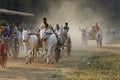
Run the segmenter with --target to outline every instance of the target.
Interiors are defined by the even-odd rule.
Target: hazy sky
[[[43,8],[44,12],[41,16],[42,17],[44,15],[49,17],[56,21],[56,19],[60,21],[60,22],[65,20],[67,21],[67,20],[71,21],[75,20],[73,21],[77,24],[78,21],[82,26],[83,23],[83,25],[87,23],[89,24],[87,25],[90,25],[96,22],[103,24],[103,26],[108,27],[117,27],[119,26],[120,14],[120,1],[118,0],[44,0],[42,8]],[[42,11],[38,9],[38,12]]]
[[[99,23],[99,24],[102,29],[111,27],[114,28],[119,27],[120,23],[119,24],[120,18],[120,0],[0,0],[0,8],[12,9],[13,10],[28,12],[31,12],[37,15],[38,24],[40,24],[43,17],[47,17],[48,19],[48,23],[52,24],[52,26],[55,26],[57,24],[64,25],[65,22],[68,22],[69,24],[70,29],[72,38],[73,38],[72,41],[74,42],[74,46],[75,46],[79,43],[81,38],[80,39],[81,34],[78,28],[78,27],[82,27],[83,28],[88,27],[89,30],[91,27],[91,26],[95,25],[96,22]]]
[[[63,14],[64,12],[61,12],[59,11],[59,8],[61,8],[62,7],[62,11],[63,11],[63,8],[64,8],[64,11],[66,10],[66,12],[71,13],[72,14],[70,11],[73,11],[74,10],[74,12],[73,15],[76,15],[75,13],[76,10],[76,13],[78,12],[80,15],[82,14],[82,16],[87,16],[89,17],[93,15],[90,15],[92,12],[94,15],[100,16],[101,18],[103,18],[103,20],[107,20],[103,22],[108,22],[109,25],[110,27],[111,25],[118,26],[119,23],[119,19],[120,19],[120,0],[0,0],[0,8],[7,8],[7,9],[17,10],[17,11],[31,12],[41,16],[45,15],[46,13],[52,12],[50,11],[51,8],[54,8],[52,9],[53,11],[52,11],[56,15],[56,11],[59,11],[59,13],[62,13]],[[86,13],[91,13],[87,15],[87,14],[86,15],[83,15],[84,13],[83,12],[85,12]],[[77,18],[82,18],[79,15],[77,15]],[[68,9],[71,8],[71,10]],[[62,7],[63,5],[64,7]],[[84,11],[82,12],[82,10]],[[55,9],[58,9],[58,10]],[[50,14],[47,14],[50,15]],[[65,14],[65,15],[67,15]],[[61,10],[61,9],[60,9]],[[87,18],[87,17],[86,17]],[[93,18],[94,19],[94,18]]]

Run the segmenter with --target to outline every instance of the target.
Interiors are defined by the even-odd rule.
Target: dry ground
[[[94,46],[90,46],[86,48],[82,47],[81,47],[78,49],[72,51],[71,56],[67,56],[66,54],[62,57],[59,63],[51,65],[49,64],[43,63],[41,62],[39,57],[38,56],[38,61],[39,62],[26,65],[24,62],[24,58],[22,57],[16,58],[18,59],[12,59],[14,58],[10,57],[8,59],[7,67],[4,69],[0,67],[0,80],[120,80],[120,44],[118,43],[115,44],[111,43],[112,44],[107,44],[102,47],[103,48],[98,48]]]

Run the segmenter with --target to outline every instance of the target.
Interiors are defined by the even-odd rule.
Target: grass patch
[[[51,76],[52,80],[64,80],[64,76],[57,73],[53,73]]]
[[[114,75],[109,73],[109,74],[107,74],[108,72],[105,71],[88,71],[88,70],[86,71],[86,70],[83,70],[83,71],[77,71],[77,72],[70,73],[67,75],[66,80],[120,80],[120,77],[119,74],[118,75]],[[106,76],[105,74],[107,74]],[[106,73],[105,72],[106,72]]]
[[[93,69],[98,70],[100,70],[98,69],[103,70],[109,70],[120,71],[120,58],[119,60],[120,55],[106,55],[102,56],[93,56],[87,60],[89,60],[88,68],[91,69],[95,70]]]
[[[64,80],[120,80],[120,55],[118,54],[116,54],[112,52],[111,53],[109,52],[110,53],[104,52],[99,52],[95,54],[85,58],[86,57],[82,58],[81,57],[81,56],[72,62],[71,64],[76,64],[75,68],[77,68],[77,71],[70,72],[65,75],[66,77],[66,79]],[[71,63],[67,64],[67,65],[71,65],[69,64]],[[83,60],[80,60],[81,59]]]

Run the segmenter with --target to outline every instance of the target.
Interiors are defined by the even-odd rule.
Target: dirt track
[[[26,65],[24,62],[24,58],[22,57],[20,57],[16,59],[14,59],[11,57],[8,58],[7,68],[4,69],[0,67],[0,80],[64,80],[62,79],[67,80],[67,79],[70,80],[87,80],[92,79],[97,80],[97,78],[93,78],[95,77],[90,73],[89,74],[89,70],[86,65],[82,64],[82,61],[87,62],[84,64],[91,64],[88,62],[90,62],[88,58],[97,55],[98,56],[108,55],[106,56],[110,55],[110,56],[114,54],[115,55],[119,55],[119,48],[120,48],[119,44],[111,44],[109,45],[104,45],[104,47],[102,48],[93,47],[89,46],[88,48],[79,47],[81,48],[78,50],[72,51],[72,52],[71,56],[67,56],[65,53],[64,57],[62,57],[59,63],[51,65],[49,64],[43,63],[41,62],[39,57],[38,56],[38,61],[39,62]],[[73,73],[76,72],[76,70],[78,75],[78,71],[81,75],[82,73],[81,77],[78,76],[78,78],[70,76],[75,74]],[[86,74],[82,74],[85,71]],[[118,58],[116,57],[115,57],[116,59]],[[92,73],[94,71],[93,69]],[[83,71],[83,72],[79,72],[81,71]],[[88,77],[87,79],[85,78]],[[103,77],[102,75],[101,77]],[[104,80],[103,78],[102,80]],[[110,80],[112,80],[111,78]],[[73,78],[70,78],[71,77]]]

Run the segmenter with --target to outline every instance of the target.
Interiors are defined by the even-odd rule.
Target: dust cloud
[[[41,15],[38,20],[39,24],[41,22],[43,21],[41,21],[43,16],[46,17],[47,17],[49,25],[50,24],[52,24],[53,27],[55,27],[57,23],[58,24],[61,26],[64,26],[64,23],[67,22],[68,22],[70,28],[70,32],[72,40],[72,45],[73,49],[76,48],[80,48],[78,47],[82,46],[81,41],[81,33],[78,27],[84,28],[88,27],[88,32],[94,24],[95,25],[96,21],[98,23],[100,27],[104,30],[108,25],[109,27],[105,13],[106,13],[107,15],[107,11],[103,10],[104,12],[104,14],[101,14],[101,15],[97,13],[94,9],[95,8],[92,8],[88,6],[89,4],[89,0],[61,0],[62,1],[58,1],[58,3],[53,1],[48,1],[47,4],[49,7],[47,12],[43,14],[41,18]],[[92,41],[88,42],[88,45],[95,45],[96,47],[96,41]],[[100,11],[102,9],[101,7]]]

